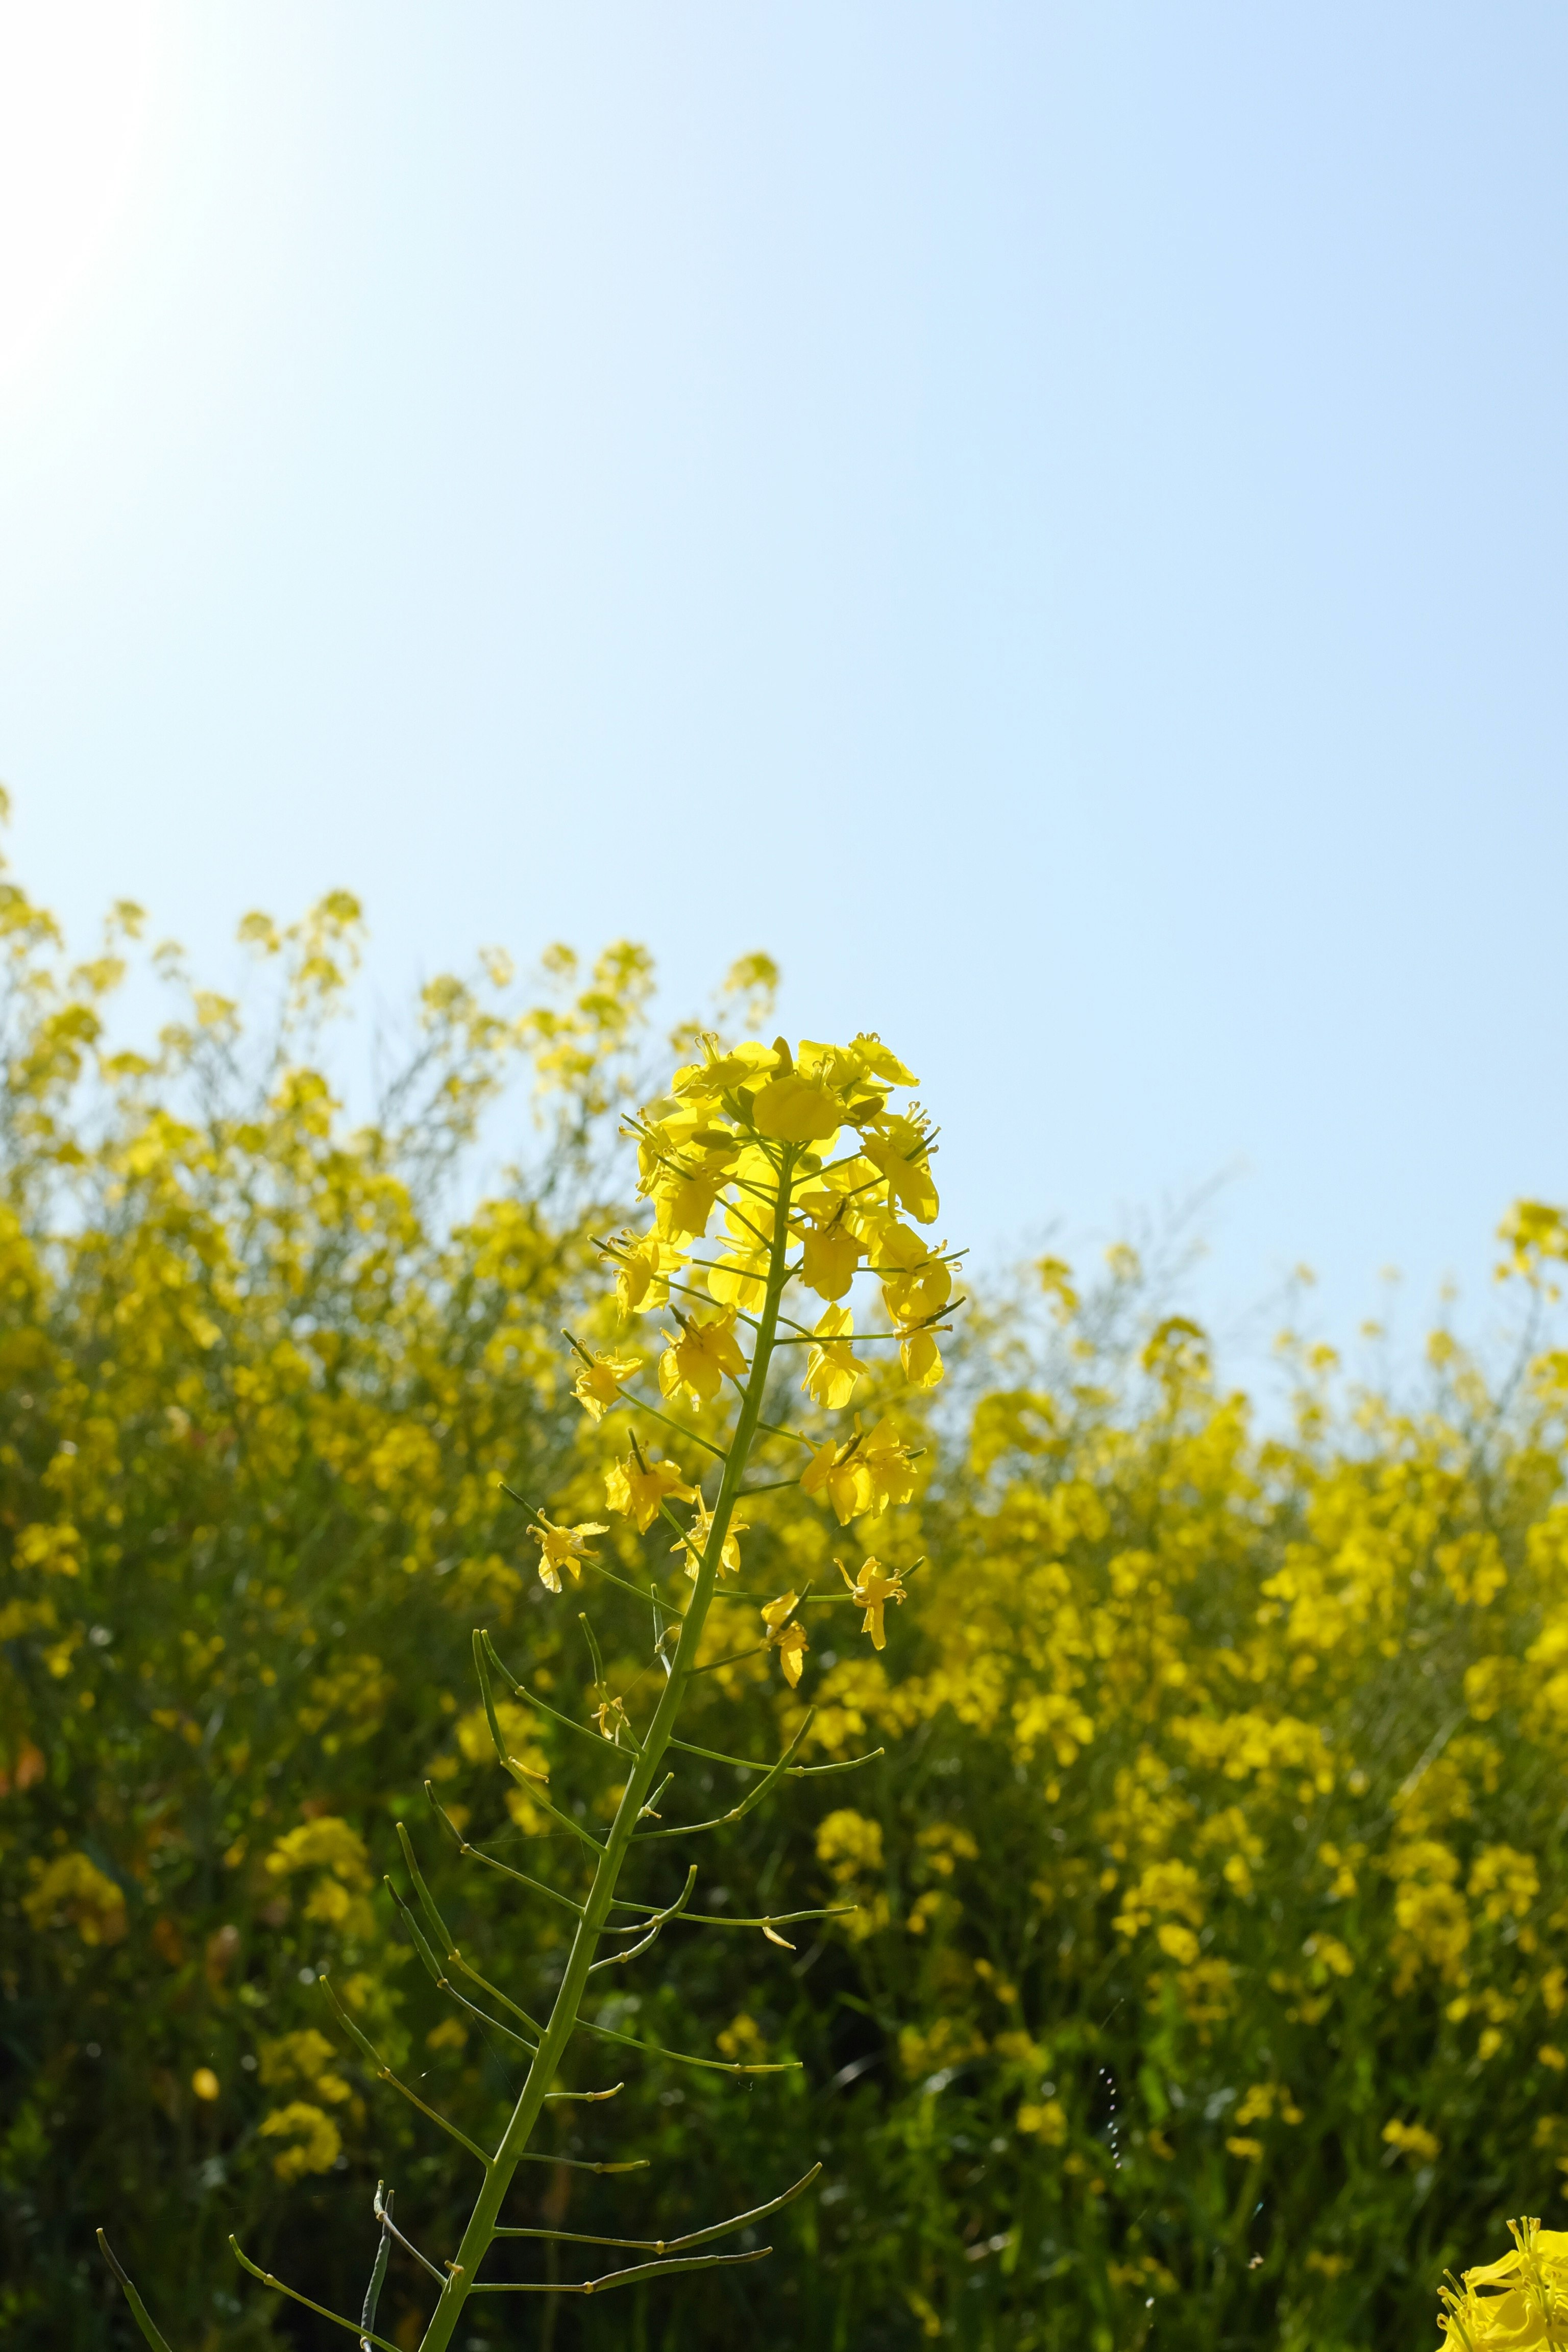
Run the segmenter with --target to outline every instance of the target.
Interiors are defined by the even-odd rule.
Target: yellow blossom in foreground
[[[884,1610],[889,1601],[900,1603],[908,1597],[901,1581],[901,1571],[886,1571],[873,1557],[863,1560],[857,1577],[852,1577],[841,1560],[837,1563],[854,1604],[864,1611],[861,1631],[869,1633],[875,1648],[881,1651],[886,1645]]]
[[[931,1253],[920,1236],[891,1219],[878,1231],[877,1265],[882,1272],[882,1297],[889,1317],[900,1323],[915,1324],[938,1315],[949,1305],[952,1286],[951,1267],[941,1255]]]
[[[623,1240],[615,1253],[618,1270],[616,1289],[617,1302],[623,1316],[662,1307],[668,1300],[668,1277],[687,1262],[683,1254],[652,1232],[639,1240]]]
[[[858,1454],[868,1483],[868,1502],[865,1507],[876,1512],[909,1501],[914,1490],[915,1475],[910,1452],[889,1419],[884,1415],[863,1439]]]
[[[913,1119],[901,1116],[888,1116],[877,1123],[879,1131],[862,1136],[864,1155],[885,1175],[890,1196],[921,1223],[931,1223],[938,1213],[939,1201],[928,1163],[929,1146],[926,1136]]]
[[[531,1528],[529,1533],[541,1547],[539,1575],[546,1588],[556,1594],[563,1591],[559,1570],[565,1566],[574,1581],[581,1581],[580,1561],[596,1557],[587,1547],[587,1538],[609,1531],[603,1523],[585,1523],[574,1528],[556,1525],[541,1514],[539,1524]]]
[[[816,1327],[816,1343],[808,1351],[806,1375],[802,1386],[816,1403],[829,1411],[838,1411],[849,1402],[860,1373],[868,1368],[855,1357],[847,1342],[853,1332],[853,1316],[848,1308],[829,1305]]]
[[[752,1097],[752,1116],[758,1132],[772,1139],[798,1145],[832,1140],[847,1115],[845,1103],[835,1091],[812,1080],[791,1075],[769,1080]]]
[[[799,1483],[806,1496],[825,1496],[843,1526],[853,1517],[909,1501],[914,1490],[914,1473],[910,1453],[886,1415],[868,1433],[858,1431],[844,1447],[828,1439],[817,1447]]]
[[[911,1386],[922,1389],[933,1388],[943,1378],[944,1368],[934,1333],[931,1329],[922,1328],[910,1332],[901,1332],[900,1351],[905,1375]]]
[[[651,1456],[643,1461],[635,1454],[611,1466],[605,1474],[606,1505],[615,1512],[631,1517],[640,1532],[646,1532],[665,1499],[672,1497],[697,1502],[699,1491],[685,1482],[674,1463]]]
[[[781,1665],[791,1688],[799,1686],[805,1652],[810,1647],[803,1623],[790,1615],[798,1603],[799,1594],[792,1591],[763,1606],[761,1612],[768,1630],[768,1643],[779,1649]]]
[[[573,1385],[573,1392],[596,1423],[618,1401],[622,1385],[641,1370],[641,1359],[634,1356],[595,1356],[579,1370]]]
[[[856,1454],[829,1438],[817,1447],[800,1481],[802,1492],[809,1496],[825,1496],[835,1510],[841,1527],[866,1506],[867,1481],[864,1467]]]
[[[843,1202],[839,1200],[833,1213],[834,1222],[807,1226],[802,1236],[801,1281],[826,1300],[837,1300],[849,1289],[862,1253],[861,1243],[842,1220]]]
[[[671,1552],[686,1554],[685,1573],[695,1581],[700,1572],[701,1559],[711,1529],[713,1514],[699,1497],[691,1529],[671,1548]],[[741,1565],[738,1538],[750,1531],[751,1523],[732,1517],[721,1551],[718,1573],[739,1574]]]
[[[1533,2347],[1559,2346],[1568,2335],[1568,2231],[1542,2229],[1537,2219],[1509,2221],[1515,2249],[1494,2263],[1467,2270],[1458,2290],[1446,2286],[1437,2291],[1444,2307],[1438,2321],[1455,2352],[1533,2352]]]
[[[679,1339],[667,1335],[668,1346],[658,1366],[659,1386],[666,1398],[672,1398],[684,1387],[697,1402],[710,1402],[720,1393],[725,1375],[743,1382],[749,1367],[735,1334],[735,1310],[732,1307],[717,1316],[680,1318],[681,1330]]]

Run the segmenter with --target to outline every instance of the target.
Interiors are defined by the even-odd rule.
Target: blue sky
[[[784,1023],[809,1035],[875,1025],[915,1065],[943,1126],[944,1229],[996,1256],[1058,1236],[1087,1250],[1224,1173],[1197,1300],[1227,1330],[1300,1260],[1318,1269],[1321,1328],[1349,1333],[1398,1265],[1414,1329],[1451,1273],[1484,1315],[1492,1226],[1516,1192],[1568,1195],[1563,1076],[1564,172],[1561,123],[1568,18],[1547,5],[425,5],[0,1],[0,134],[14,132],[0,242],[0,772],[15,795],[16,866],[85,941],[110,896],[138,896],[221,982],[237,916],[347,883],[366,900],[382,996],[494,940],[528,962],[549,940],[647,939],[682,1010],[739,950],[765,945],[785,967]]]

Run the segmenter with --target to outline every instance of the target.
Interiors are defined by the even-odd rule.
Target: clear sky
[[[236,919],[347,883],[366,900],[383,994],[494,940],[528,961],[549,939],[647,938],[682,1010],[743,949],[780,957],[792,1033],[878,1027],[916,1067],[944,1125],[944,1229],[987,1252],[1096,1239],[1226,1171],[1200,1297],[1223,1323],[1309,1261],[1324,1328],[1350,1331],[1397,1264],[1416,1324],[1449,1272],[1483,1305],[1491,1227],[1517,1192],[1568,1196],[1563,1076],[1565,103],[1568,17],[1560,5],[1191,5],[462,0],[224,0],[0,1],[0,750],[21,876],[84,940],[111,895],[139,896],[221,982]]]

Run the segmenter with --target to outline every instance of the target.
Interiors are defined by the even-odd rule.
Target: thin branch
[[[684,1913],[693,1890],[697,1876],[697,1864],[689,1866],[684,1888],[674,1903],[663,1911],[656,1913],[647,1926],[647,1930],[641,1942],[591,1964],[589,1974],[612,1966],[625,1966],[648,1949],[657,1939],[664,1925]]]
[[[757,1426],[768,1432],[804,1445],[815,1453],[816,1449],[816,1442],[790,1428],[759,1420]]]
[[[934,1315],[900,1329],[879,1332],[847,1332],[842,1335],[843,1342],[858,1345],[865,1341],[904,1340],[918,1332],[930,1329],[951,1330],[952,1325],[939,1322]],[[831,1336],[802,1331],[798,1336],[784,1336],[775,1341],[775,1348],[803,1345],[836,1344]],[[968,1301],[962,1298],[937,1311],[937,1316],[948,1316]]]
[[[726,1450],[675,1420],[665,1412],[623,1391],[613,1405],[606,1407],[606,1414],[623,1406],[645,1413],[674,1431],[677,1434],[698,1444],[721,1461],[727,1459]]]
[[[399,2347],[363,2327],[360,2322],[345,2319],[290,2287],[269,2273],[262,2270],[246,2256],[232,2232],[227,2242],[241,2267],[265,2285],[290,2298],[329,2321],[353,2333],[377,2348],[377,2352],[399,2352]]]
[[[566,2158],[545,2151],[525,2151],[518,2155],[516,2161],[541,2163],[602,2175],[624,2174],[650,2168],[651,2160],[647,2158],[618,2161],[591,2161]]]
[[[452,1838],[460,1855],[478,1860],[581,1917],[584,1915],[584,1906],[545,1884],[497,1860],[466,1840],[434,1795],[432,1784],[427,1779],[424,1785],[430,1802]]]
[[[360,2352],[370,2352],[370,2338],[388,2264],[393,2229],[389,2203],[384,2203],[383,2184],[378,2182],[374,2210],[382,2225],[372,2272],[363,2304],[360,2326]]]
[[[477,1628],[473,1636],[473,1652],[485,1710],[498,1759],[528,1797],[575,1835],[599,1857],[605,1853],[603,1843],[557,1806],[542,1791],[537,1776],[531,1774],[508,1754],[496,1714],[480,1632]]]
[[[384,2208],[381,2202],[381,2185],[378,2184],[376,2212],[384,2228],[445,2289],[447,2275],[417,2249],[392,2220],[392,2192],[387,2192]]]
[[[479,2020],[484,2025],[500,2033],[531,2056],[537,2055],[538,2043],[527,2041],[513,2030],[489,2016],[457,1990],[447,1977],[424,1937],[410,1908],[388,1875],[383,1881],[400,1910],[405,1927],[425,1967],[438,1989]]]
[[[372,2044],[348,2015],[327,1975],[323,1974],[319,1979],[326,1991],[338,2018],[378,2078],[391,2085],[467,2150],[489,2172],[491,2161],[486,2152],[405,2084],[393,2073]]]
[[[110,2269],[121,2286],[139,2329],[154,2352],[171,2352],[171,2348],[146,2310],[134,2285],[110,2248],[100,2226],[96,2232],[98,2245]]]
[[[660,2256],[676,2253],[710,2242],[760,2221],[791,2202],[816,2180],[823,2168],[818,2160],[802,2179],[773,2200],[731,2219],[670,2241],[594,2236],[534,2228],[497,2226],[496,2237],[553,2239],[567,2242],[602,2245],[626,2251],[647,2251]]]
[[[770,1929],[807,1920],[846,1915],[859,1908],[858,1904],[850,1904],[780,1915],[752,1916],[705,1915],[688,1912],[682,1915],[686,1924],[705,1924],[718,1927]],[[622,1935],[637,1933],[644,1922],[625,1927],[605,1929],[605,1933]],[[626,1904],[616,1906],[645,1910],[649,1906]]]
[[[758,1783],[730,1811],[707,1822],[679,1825],[635,1833],[637,1840],[647,1843],[713,1830],[740,1820],[763,1800],[773,1785],[789,1769],[790,1761],[810,1727],[816,1710],[810,1708],[783,1755]]]
[[[405,1825],[400,1822],[395,1825],[401,1849],[422,1906],[440,1939],[440,1948],[446,1959],[521,2021],[533,2033],[542,2036],[544,2030],[530,2014],[472,1968],[462,1957],[420,1874]]]
[[[596,2091],[551,2091],[544,2095],[545,2102],[602,2103],[616,2096],[625,2088],[624,2081],[604,2090]]]
[[[591,2294],[618,2286],[677,2273],[749,2264],[772,2255],[773,2248],[764,2247],[737,2255],[695,2256],[640,2264],[579,2284],[544,2283],[499,2283],[477,2282],[470,2290],[471,2294],[496,2293]]]
[[[741,1759],[681,1741],[672,1736],[667,1742],[668,1747],[739,1769],[763,1774],[776,1769],[758,1761]],[[863,1756],[815,1766],[789,1765],[785,1777],[818,1777],[847,1770],[883,1757],[887,1751],[880,1748]],[[845,1596],[824,1596],[836,1599]]]
[[[480,1636],[491,1664],[510,1686],[513,1696],[525,1701],[535,1709],[591,1744],[596,1751],[603,1752],[608,1745],[600,1734],[554,1708],[537,1696],[511,1674],[500,1659],[488,1631],[481,1631]],[[628,1586],[639,1601],[645,1597],[635,1589]]]
[[[796,2070],[803,2064],[801,2061],[751,2063],[708,2060],[658,2045],[643,2042],[635,2038],[579,2018],[581,2031],[637,2051],[647,2056],[665,2059],[707,2071],[713,2071],[734,2075],[771,2074]]]
[[[771,1645],[765,1642],[740,1653],[731,1654],[723,1657],[695,1665],[689,1671],[694,1675],[714,1670],[739,1662],[767,1650]]]

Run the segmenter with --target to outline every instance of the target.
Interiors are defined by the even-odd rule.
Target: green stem
[[[750,1373],[724,1465],[696,1582],[684,1616],[666,1685],[622,1796],[612,1829],[596,1863],[594,1880],[539,2050],[485,2177],[444,2291],[421,2340],[420,2352],[446,2352],[485,2254],[494,2239],[502,2203],[574,2032],[598,1942],[608,1923],[616,1886],[642,1809],[651,1793],[696,1662],[735,1502],[756,1435],[788,1270],[789,1210],[795,1154],[787,1149],[782,1155],[769,1273]]]

